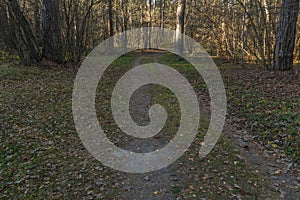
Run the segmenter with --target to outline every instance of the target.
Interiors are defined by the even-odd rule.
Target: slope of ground
[[[243,148],[238,148],[231,138],[222,136],[211,154],[204,159],[199,159],[198,153],[202,139],[208,124],[207,120],[204,115],[201,121],[201,126],[199,133],[191,147],[179,160],[161,171],[136,176],[116,171],[104,166],[90,155],[81,142],[76,132],[72,118],[71,101],[73,82],[77,71],[69,68],[56,68],[13,66],[1,66],[0,72],[1,92],[0,98],[1,110],[0,124],[1,128],[0,141],[0,199],[63,199],[128,199],[132,192],[138,190],[142,191],[147,189],[147,195],[149,199],[164,199],[165,196],[169,199],[281,199],[283,194],[269,187],[271,180],[258,168],[243,158]],[[108,95],[115,83],[116,79],[130,69],[136,59],[141,54],[129,54],[118,59],[107,72],[98,88],[97,108],[99,120],[103,128],[107,130],[107,136],[117,145],[125,147],[127,143],[120,140],[119,131],[111,118]],[[160,96],[159,90],[163,91],[163,88],[154,89],[149,91],[153,97],[153,101],[162,101],[170,111],[176,113],[176,103],[166,99],[175,99],[170,92]],[[205,85],[195,78],[187,64],[179,63],[183,71],[199,91],[205,93]],[[167,124],[166,130],[173,131],[179,121],[174,120]],[[147,62],[148,55],[143,54],[144,58],[141,63]],[[165,62],[171,58],[167,57],[158,61]],[[199,96],[200,100],[205,103],[206,99]],[[131,188],[138,184],[140,188]],[[174,63],[178,63],[176,59]]]

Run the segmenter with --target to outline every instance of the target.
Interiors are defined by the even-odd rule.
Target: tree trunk
[[[185,12],[186,0],[178,0],[177,10],[176,15],[176,27],[175,44],[175,51],[180,54],[182,54],[183,50],[184,40],[183,42],[184,26],[184,18]]]
[[[265,29],[265,34],[264,32],[265,37],[265,41],[264,39],[265,45],[265,51],[267,55],[267,65],[268,67],[271,63],[272,62],[271,57],[272,52],[271,47],[271,31],[270,14],[270,10],[269,5],[267,0],[263,0],[263,7],[261,3],[260,5],[259,3],[260,7],[264,21]]]
[[[127,6],[125,9],[125,0],[121,0],[121,8],[122,24],[122,32],[124,32],[126,33],[123,33],[124,38],[123,39],[123,47],[125,47],[126,49],[127,45],[127,36],[126,32],[124,31],[127,31],[127,14],[129,14],[125,11],[127,11]],[[128,7],[128,4],[127,5]]]
[[[273,63],[270,69],[275,70],[288,70],[292,69],[293,65],[293,61],[294,55],[293,57],[295,42],[296,28],[298,16],[299,8],[299,0],[283,0],[282,5],[280,16],[280,19],[278,29],[276,37],[274,54]]]
[[[64,55],[62,39],[61,34],[60,20],[59,7],[59,1],[57,0],[43,0],[41,6],[42,28],[43,52],[42,54],[45,59],[59,63],[63,63],[64,61]]]
[[[113,7],[112,0],[109,0],[109,11],[108,9],[109,17],[109,35],[111,38],[114,34],[113,18]]]
[[[109,0],[108,3],[108,19],[109,17],[108,21],[109,37],[113,37],[114,33],[113,17],[113,3],[112,1],[114,0]],[[110,39],[110,47],[113,47],[114,43],[113,39],[114,38]]]
[[[41,55],[32,30],[30,27],[29,23],[24,16],[21,11],[18,3],[16,0],[12,0],[10,1],[6,1],[7,3],[10,17],[11,29],[11,36],[16,41],[12,41],[20,57],[20,58],[24,64],[34,64],[40,61],[41,59]]]
[[[148,0],[149,2],[149,12],[150,20],[148,24],[148,47],[149,49],[152,43],[151,42],[151,36],[152,22],[152,0]]]
[[[162,28],[164,28],[164,24],[165,10],[165,0],[160,0],[160,28],[164,29]]]
[[[41,31],[40,14],[40,5],[39,0],[35,0],[34,3],[34,30],[36,39],[39,46],[42,46],[41,37]]]
[[[246,30],[245,32],[246,20],[246,1],[244,1],[244,7],[245,9],[243,11],[242,29],[242,49],[241,56],[242,58],[241,57],[242,64],[241,62],[242,66],[245,64],[245,55],[244,57],[245,53],[245,36]]]

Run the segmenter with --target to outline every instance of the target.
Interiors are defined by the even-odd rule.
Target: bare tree
[[[113,12],[113,0],[109,0],[108,3],[108,13],[109,17],[108,15],[109,28],[108,26],[109,30],[109,37],[113,37],[114,35],[114,27]],[[110,41],[110,47],[113,47],[114,43],[114,39],[113,41],[114,38],[111,38]]]
[[[177,10],[176,15],[177,19],[176,20],[176,28],[175,45],[175,49],[177,53],[181,54],[183,50],[184,40],[183,42],[184,24],[184,19],[186,3],[186,0],[178,0]]]
[[[64,57],[63,44],[61,34],[60,16],[59,11],[59,1],[57,0],[43,0],[41,6],[42,28],[43,52],[42,53],[43,57],[49,60],[54,61],[58,63],[63,63],[64,61]]]
[[[296,28],[298,16],[299,8],[299,0],[283,0],[282,5],[279,24],[276,38],[275,45],[273,63],[270,69],[277,70],[288,70],[292,69],[293,65],[294,51],[295,44]]]
[[[164,28],[164,24],[165,10],[165,0],[160,0],[160,19],[159,24],[160,22],[160,28]]]
[[[121,0],[121,10],[122,24],[121,29],[123,33],[125,31],[127,31],[128,27],[128,2],[125,0]],[[123,43],[124,47],[127,47],[127,38],[128,40],[126,32],[124,34]]]
[[[111,38],[114,34],[114,30],[113,19],[113,4],[112,0],[109,0],[108,2],[109,6],[108,4],[109,10],[108,8],[109,20],[109,35]]]
[[[18,2],[15,0],[6,0],[0,3],[6,3],[7,7],[7,12],[9,16],[5,15],[2,16],[2,19],[4,19],[3,23],[10,27],[6,34],[7,44],[17,51],[19,56],[21,60],[24,64],[35,64],[41,60],[41,55],[35,38],[32,30],[29,23],[21,11]]]
[[[34,31],[37,42],[39,46],[42,46],[41,35],[41,27],[40,10],[40,2],[39,0],[35,0],[33,3],[34,7],[33,10],[34,10],[33,14],[34,22]]]

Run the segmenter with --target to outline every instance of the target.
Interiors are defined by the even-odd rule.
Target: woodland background
[[[69,62],[79,62],[100,42],[117,33],[135,28],[153,26],[172,29],[177,29],[200,42],[212,56],[220,57],[230,61],[241,63],[248,62],[253,62],[272,69],[291,69],[291,61],[299,62],[300,52],[300,23],[297,24],[299,4],[299,0],[287,0],[283,1],[277,0],[219,0],[142,0],[62,0],[58,1],[50,0],[1,0],[1,12],[0,39],[2,55],[16,55],[24,63],[28,64],[37,63],[43,58],[60,63]],[[276,66],[275,55],[292,59],[288,64],[280,63]],[[279,48],[275,48],[276,34]]]

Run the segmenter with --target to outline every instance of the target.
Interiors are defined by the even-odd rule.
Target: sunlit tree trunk
[[[165,8],[165,0],[160,0],[160,28],[164,28],[164,22],[165,10],[164,12]]]
[[[183,47],[184,43],[183,39],[184,29],[184,18],[185,12],[186,0],[178,0],[177,10],[176,15],[176,27],[175,44],[175,51],[180,54],[183,52]]]
[[[241,57],[242,63],[243,66],[245,62],[245,33],[246,33],[245,29],[246,25],[245,27],[246,23],[246,1],[244,1],[244,6],[245,10],[244,8],[243,13],[242,28],[242,36],[241,34],[242,40],[242,50],[241,54],[242,58]]]
[[[263,0],[263,1],[259,3],[260,9],[261,11],[264,24],[264,55],[268,56],[267,57],[266,67],[267,65],[268,67],[271,63],[271,40],[270,36],[271,34],[270,29],[271,29],[269,5],[267,0]]]
[[[144,49],[145,49],[149,48],[150,40],[150,34],[149,36],[150,31],[149,30],[151,18],[151,1],[147,0],[143,3],[145,3],[145,9],[142,15],[143,15],[142,18],[143,16],[142,25],[143,27],[147,27],[147,30],[145,30],[144,35],[144,40],[143,38],[144,45]]]

